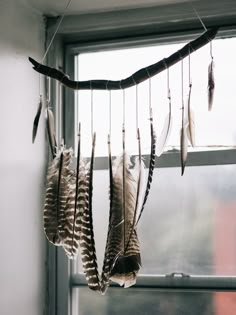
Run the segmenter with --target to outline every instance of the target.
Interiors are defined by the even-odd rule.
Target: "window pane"
[[[77,306],[72,315],[89,315],[93,314],[114,315],[124,314],[129,315],[133,314],[138,315],[152,315],[156,314],[161,315],[165,315],[169,314],[174,315],[221,315],[236,314],[236,293],[224,293],[220,292],[214,293],[170,292],[161,292],[157,290],[149,289],[120,289],[110,288],[104,297],[95,292],[91,292],[88,288],[81,288],[79,289],[73,289]]]
[[[148,201],[138,228],[138,233],[141,245],[142,268],[140,274],[169,274],[175,272],[181,272],[193,275],[222,275],[229,276],[236,275],[236,180],[236,165],[218,165],[216,166],[209,166],[187,167],[184,176],[180,177],[180,167],[155,169],[152,185]],[[93,205],[95,236],[99,267],[101,271],[104,253],[108,222],[109,203],[108,196],[108,171],[94,171],[94,190]]]
[[[236,72],[232,70],[232,61],[235,57],[236,38],[216,40],[213,43],[213,52],[215,64],[215,81],[216,85],[212,112],[208,112],[207,97],[207,88],[208,66],[210,62],[210,47],[207,45],[191,55],[190,63],[191,67],[192,93],[191,103],[195,113],[196,127],[196,151],[206,146],[236,146],[236,126],[233,120],[236,116],[235,95]],[[101,79],[116,80],[127,77],[139,69],[154,63],[170,55],[182,47],[185,43],[179,44],[166,45],[98,52],[79,54],[78,59],[78,80]],[[107,135],[109,131],[108,111],[109,103],[109,91],[94,91],[94,129],[97,133],[96,156],[107,156]],[[169,69],[172,101],[172,110],[174,118],[172,130],[169,140],[169,149],[175,147],[179,148],[182,104],[181,95],[181,62]],[[152,104],[154,116],[154,123],[158,138],[161,132],[168,111],[167,88],[167,74],[165,70],[152,79]],[[138,85],[139,126],[141,131],[142,149],[143,153],[149,153],[149,112],[148,108],[149,100],[148,80]],[[90,132],[91,114],[90,110],[91,96],[90,91],[79,91],[78,97],[79,105],[79,119],[82,124],[82,150],[86,156],[90,156],[91,130]],[[112,150],[115,155],[121,153],[122,141],[122,96],[122,91],[112,91]],[[125,89],[126,103],[126,129],[127,149],[133,153],[137,153],[135,108],[136,104],[135,88]],[[188,57],[184,61],[184,98],[187,103],[189,81]]]

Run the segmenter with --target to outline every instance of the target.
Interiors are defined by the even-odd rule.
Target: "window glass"
[[[88,315],[92,314],[115,315],[125,314],[146,315],[154,315],[152,314],[164,315],[168,314],[175,315],[215,315],[236,314],[236,293],[231,293],[217,292],[213,293],[205,292],[201,293],[185,292],[161,292],[157,290],[149,289],[120,289],[110,288],[104,297],[92,291],[87,288],[73,289],[77,305],[74,310],[73,315]]]
[[[236,165],[217,165],[215,166],[207,166],[187,167],[184,176],[180,176],[180,167],[155,169],[149,197],[142,217],[138,226],[138,234],[141,246],[142,267],[140,271],[141,274],[169,274],[175,272],[180,272],[192,275],[232,276],[236,274],[236,193]],[[94,171],[94,179],[93,212],[95,237],[99,268],[101,272],[108,226],[109,208],[109,202],[108,171]],[[79,257],[77,264],[81,265]]]
[[[211,60],[210,55],[210,45],[205,46],[194,53],[190,57],[192,89],[191,103],[195,113],[196,139],[196,147],[194,151],[219,147],[236,146],[236,127],[234,120],[236,116],[235,95],[236,73],[232,67],[232,61],[235,57],[236,43],[236,38],[222,39],[213,41],[213,53],[215,64],[215,89],[214,102],[212,111],[208,113],[207,90],[208,66]],[[136,71],[167,57],[182,47],[186,43],[125,49],[120,50],[106,51],[79,54],[76,58],[78,67],[77,71],[79,80],[101,79],[118,80],[129,76]],[[109,131],[109,91],[95,91],[93,93],[94,112],[93,119],[93,130],[97,132],[96,156],[107,156],[107,135]],[[167,149],[175,148],[179,149],[181,120],[181,109],[182,105],[181,94],[181,61],[169,69],[171,95],[172,100],[173,125]],[[154,116],[154,124],[158,138],[162,130],[165,118],[168,112],[167,87],[167,72],[165,71],[152,78],[151,98]],[[89,156],[91,148],[91,91],[79,91],[75,97],[79,104],[78,117],[82,124],[82,148],[84,155]],[[143,153],[148,153],[150,144],[149,119],[149,86],[148,80],[138,85],[139,128],[140,126]],[[125,90],[126,145],[128,152],[137,153],[136,128],[136,89],[133,87]],[[111,104],[112,110],[112,152],[115,156],[121,152],[122,144],[122,136],[121,132],[123,115],[122,107],[123,91],[112,91],[112,100]],[[186,105],[187,100],[189,81],[189,61],[186,57],[183,62],[184,76],[184,100]]]

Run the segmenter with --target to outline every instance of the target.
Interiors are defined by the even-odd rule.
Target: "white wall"
[[[0,146],[0,275],[0,315],[44,315],[45,303],[45,284],[46,272],[45,264],[46,248],[42,225],[42,212],[46,155],[45,148],[45,137],[42,119],[40,123],[39,135],[34,145],[31,144],[32,124],[36,110],[39,96],[38,87],[38,75],[32,70],[27,58],[31,56],[36,59],[42,58],[44,43],[44,25],[43,18],[37,13],[18,5],[19,1],[7,0],[0,0]]]

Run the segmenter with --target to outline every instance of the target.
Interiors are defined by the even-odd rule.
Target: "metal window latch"
[[[182,272],[174,272],[169,274],[168,275],[167,273],[165,277],[170,278],[190,278],[190,275]]]

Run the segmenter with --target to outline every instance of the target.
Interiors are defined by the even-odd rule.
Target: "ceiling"
[[[232,15],[232,13],[236,14],[236,1],[234,0],[162,0],[71,0],[70,4],[66,11],[66,15],[76,15],[83,14],[104,12],[111,11],[116,11],[128,9],[136,9],[154,7],[164,7],[168,8],[172,5],[177,6],[184,7],[184,8],[193,6],[200,12],[205,16],[219,15],[224,14],[227,12]],[[70,0],[20,0],[26,6],[33,9],[38,11],[43,14],[50,16],[54,16],[63,14],[67,5]],[[19,0],[15,1],[19,2]]]
[[[161,6],[176,3],[193,2],[197,2],[194,0],[71,0],[70,4],[66,11],[66,15],[73,15],[82,14],[103,12],[110,11],[128,9],[145,8],[155,6]],[[23,1],[25,6],[29,7],[38,11],[46,15],[60,15],[64,12],[69,0],[20,0]]]

